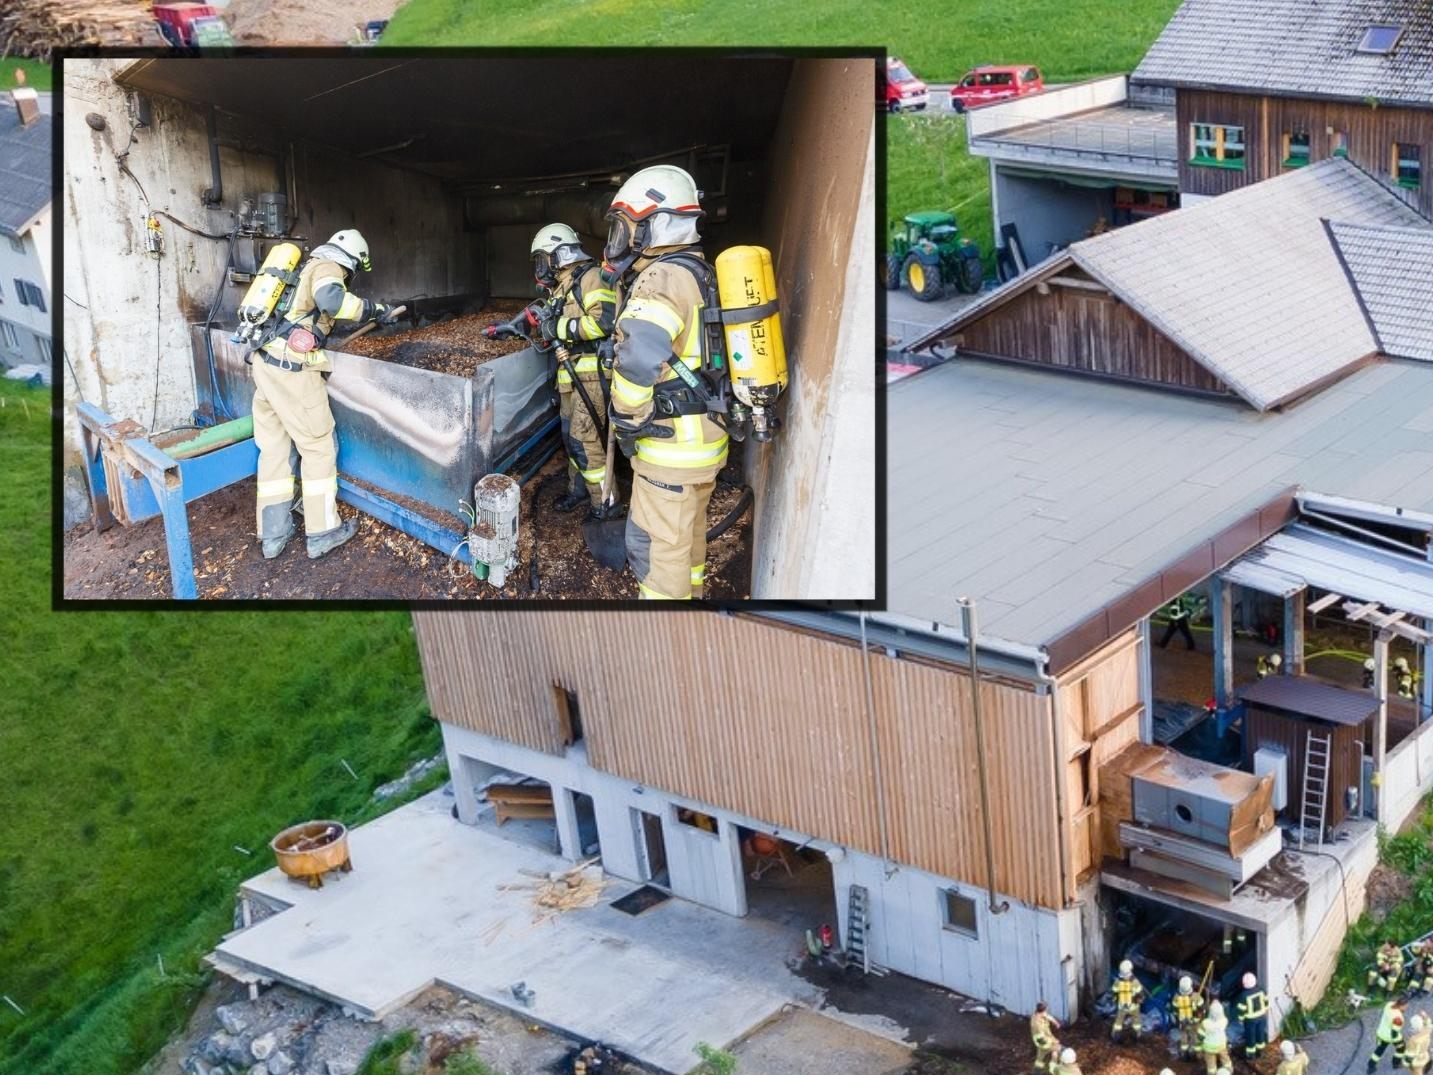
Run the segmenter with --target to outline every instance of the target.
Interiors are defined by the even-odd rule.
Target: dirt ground
[[[908,1070],[911,1062],[911,1051],[898,1043],[805,1009],[790,1008],[729,1049],[737,1059],[737,1071],[744,1075],[830,1075],[833,1071],[845,1075],[898,1075]]]
[[[466,599],[622,599],[636,597],[636,586],[628,568],[619,573],[602,568],[591,559],[582,536],[583,509],[561,514],[552,507],[564,484],[565,459],[559,451],[524,488],[520,519],[519,564],[500,591],[473,577],[468,569],[439,551],[364,514],[356,538],[317,561],[308,560],[302,535],[296,535],[278,559],[263,560],[255,537],[254,482],[248,478],[189,505],[189,522],[199,596],[204,599],[378,599],[401,600]],[[169,599],[172,595],[162,520],[156,519],[99,533],[86,523],[64,536],[64,593],[70,599]],[[708,597],[713,600],[741,600],[749,595],[751,512],[708,547]],[[741,495],[737,487],[720,485],[709,508],[709,526],[720,520]],[[345,518],[355,509],[344,505]]]
[[[237,43],[244,45],[274,44],[281,45],[329,45],[350,43],[356,39],[356,26],[371,20],[388,19],[402,6],[403,0],[309,0],[300,6],[281,0],[232,0],[225,14]]]

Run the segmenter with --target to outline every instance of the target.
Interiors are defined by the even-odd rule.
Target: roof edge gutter
[[[1339,515],[1368,522],[1397,526],[1427,534],[1433,534],[1433,514],[1409,510],[1399,507],[1390,507],[1372,502],[1308,491],[1301,491],[1295,496],[1300,510]]]

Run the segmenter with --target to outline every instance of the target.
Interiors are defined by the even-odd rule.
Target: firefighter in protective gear
[[[1410,988],[1422,994],[1433,993],[1433,937],[1417,945],[1413,950],[1413,955],[1408,967],[1410,978]]]
[[[1307,1053],[1293,1042],[1287,1040],[1280,1042],[1281,1061],[1274,1075],[1304,1075],[1310,1063],[1310,1059]]]
[[[1051,1067],[1052,1075],[1083,1075],[1078,1065],[1075,1051],[1070,1048],[1064,1048],[1060,1053],[1058,1062]]]
[[[1424,1075],[1430,1061],[1430,1034],[1433,1028],[1426,1013],[1420,1013],[1412,1015],[1408,1023],[1408,1034],[1405,1050],[1407,1063],[1413,1075]]]
[[[1268,996],[1258,985],[1256,975],[1247,972],[1242,979],[1242,990],[1236,998],[1235,1013],[1242,1026],[1244,1057],[1251,1061],[1260,1056],[1268,1042],[1267,1016],[1269,1008]]]
[[[1119,964],[1119,975],[1112,988],[1116,1005],[1116,1010],[1111,1029],[1111,1037],[1118,1041],[1123,1031],[1129,1030],[1137,1041],[1142,1028],[1141,1019],[1141,1004],[1144,993],[1142,983],[1134,976],[1132,963],[1127,959]]]
[[[1403,956],[1401,948],[1390,941],[1385,941],[1375,954],[1375,967],[1368,972],[1367,980],[1370,988],[1376,987],[1388,993],[1395,991],[1403,972]]]
[[[1196,647],[1190,625],[1192,620],[1201,608],[1201,602],[1198,596],[1193,594],[1183,594],[1165,607],[1164,612],[1167,622],[1165,631],[1159,643],[1160,648],[1165,648],[1177,631],[1185,641],[1187,649],[1193,651]]]
[[[1054,1033],[1059,1027],[1058,1021],[1048,1013],[1046,1002],[1040,1001],[1030,1019],[1030,1029],[1032,1042],[1036,1051],[1034,1066],[1035,1072],[1045,1072],[1053,1068],[1056,1057],[1062,1048]]]
[[[1181,1059],[1190,1060],[1194,1059],[1198,1048],[1197,1031],[1204,1005],[1203,995],[1194,991],[1191,978],[1183,975],[1178,982],[1178,989],[1171,1002],[1171,1007],[1179,1043],[1179,1055]]]
[[[1362,684],[1365,689],[1372,689],[1375,684],[1376,663],[1373,657],[1369,657],[1363,663],[1363,669]]]
[[[1200,1026],[1200,1049],[1204,1056],[1207,1075],[1215,1075],[1218,1071],[1232,1069],[1232,1061],[1228,1053],[1227,1024],[1222,1004],[1217,1000],[1210,1003],[1207,1014]]]
[[[1406,658],[1400,656],[1393,661],[1393,667],[1397,693],[1400,698],[1409,699],[1414,698],[1414,687],[1415,677]]]
[[[309,558],[318,558],[355,536],[359,520],[342,521],[337,506],[337,473],[334,422],[324,380],[333,367],[323,347],[336,322],[360,323],[387,319],[388,307],[354,295],[347,287],[354,271],[371,269],[366,239],[355,229],[344,229],[315,249],[301,268],[286,318],[263,335],[264,342],[249,358],[255,389],[252,407],[255,445],[259,448],[257,496],[258,531],[264,558],[278,557],[293,533],[294,477],[290,461],[291,444],[297,446],[302,466],[302,500]]]
[[[556,381],[559,394],[561,426],[568,459],[570,490],[556,502],[559,510],[569,511],[586,503],[594,513],[601,507],[605,462],[605,443],[601,427],[609,393],[608,376],[601,368],[598,345],[612,334],[615,318],[615,293],[602,278],[600,267],[583,249],[577,233],[570,226],[556,222],[537,231],[530,248],[535,278],[552,295],[551,315],[539,324],[540,337],[560,347]],[[564,354],[572,364],[571,372],[561,360]]]
[[[1376,1070],[1383,1055],[1391,1046],[1393,1050],[1392,1067],[1397,1070],[1402,1067],[1406,1059],[1406,1052],[1404,1034],[1404,1009],[1407,1002],[1398,997],[1385,1003],[1376,1032],[1376,1045],[1367,1062],[1367,1071],[1371,1074]]]
[[[1276,675],[1281,672],[1282,660],[1281,655],[1275,653],[1266,656],[1262,655],[1257,659],[1256,670],[1258,678],[1266,678],[1270,675]]]
[[[703,212],[692,176],[676,166],[660,165],[639,170],[617,191],[608,214],[610,228],[604,255],[609,278],[619,280],[611,413],[618,442],[632,462],[634,479],[626,532],[627,555],[643,599],[700,599],[705,579],[707,510],[717,475],[728,458],[728,433],[707,413],[706,390],[689,386],[673,361],[694,372],[702,369],[704,328],[701,313],[707,301],[697,221]]]

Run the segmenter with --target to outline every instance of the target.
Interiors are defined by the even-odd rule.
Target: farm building
[[[0,96],[0,237],[5,241],[0,244],[0,366],[7,368],[22,365],[48,366],[51,361],[50,264],[52,181],[51,165],[52,117],[43,111],[36,91],[22,88]]]
[[[1048,90],[1042,94],[971,110],[967,131],[971,153],[989,158],[996,234],[1014,252],[1006,272],[1019,272],[1078,239],[1289,172],[1331,157],[1344,157],[1394,184],[1426,216],[1433,211],[1433,16],[1427,5],[1407,0],[1367,0],[1314,6],[1298,0],[1186,0],[1133,73]]]
[[[529,251],[535,229],[554,220],[570,222],[591,254],[600,254],[608,227],[604,215],[623,179],[644,165],[672,162],[691,172],[705,196],[702,232],[707,255],[753,242],[772,250],[791,373],[779,435],[743,446],[738,479],[752,488],[750,595],[852,598],[873,593],[874,463],[873,295],[874,127],[867,101],[874,61],[867,57],[651,58],[643,76],[676,88],[670,109],[609,106],[580,93],[558,114],[528,93],[537,59],[380,58],[368,55],[314,59],[178,58],[68,60],[64,67],[66,108],[77,118],[65,130],[66,265],[66,342],[76,371],[66,393],[147,434],[244,420],[254,393],[241,346],[230,342],[241,297],[266,257],[283,241],[311,249],[342,227],[362,230],[375,265],[354,284],[362,296],[406,308],[408,319],[342,351],[327,386],[337,425],[340,498],[446,554],[462,533],[461,506],[483,475],[511,462],[558,423],[548,359],[529,347],[493,357],[480,337],[486,323],[508,319],[536,297]],[[101,429],[91,429],[88,448],[72,407],[65,416],[66,519],[72,524],[90,512]],[[631,79],[631,60],[593,56],[568,61],[573,85],[609,83],[616,64]],[[444,350],[426,330],[451,324],[471,331]],[[806,167],[777,167],[790,154]],[[711,65],[693,79],[689,63]]]
[[[1376,856],[1376,825],[1398,825],[1433,783],[1429,652],[1433,557],[1433,365],[1360,312],[1400,305],[1372,276],[1357,288],[1338,236],[1383,229],[1387,261],[1420,250],[1433,225],[1353,163],[1335,160],[1072,247],[1059,261],[1013,282],[917,343],[949,358],[891,388],[891,481],[888,609],[865,617],[822,611],[653,617],[415,614],[431,707],[443,730],[462,820],[477,821],[519,788],[541,800],[552,840],[571,858],[600,852],[605,869],[734,915],[762,918],[786,901],[806,923],[831,919],[876,963],[1026,1013],[1042,998],[1064,1016],[1100,995],[1117,960],[1128,955],[1152,983],[1208,970],[1227,997],[1247,969],[1269,984],[1278,1015],[1319,998]],[[1198,643],[1166,649],[1151,642],[1170,600],[1199,592],[1210,606]],[[1304,640],[1326,630],[1361,638],[1378,667],[1364,687],[1359,663],[1331,668]],[[796,888],[762,884],[758,850],[800,866]],[[1423,670],[1415,698],[1391,670],[1401,657]],[[1254,661],[1281,654],[1281,675],[1258,679]],[[1408,340],[1418,315],[1392,316]]]

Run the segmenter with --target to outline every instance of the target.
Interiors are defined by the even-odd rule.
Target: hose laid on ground
[[[707,531],[706,541],[710,542],[716,540],[734,525],[751,506],[754,501],[754,495],[752,489],[748,486],[743,486],[741,495],[725,517]]]

